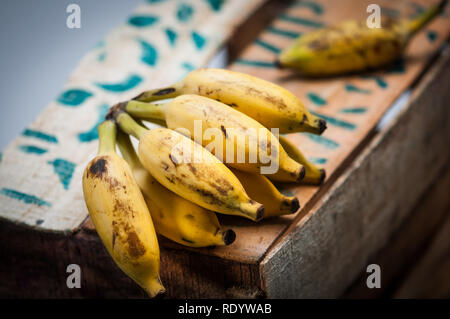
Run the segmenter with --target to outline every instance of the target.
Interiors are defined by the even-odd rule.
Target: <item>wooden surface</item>
[[[391,298],[396,295],[401,286],[409,285],[409,281],[415,281],[424,277],[422,272],[419,277],[410,274],[411,270],[421,264],[436,240],[450,215],[450,172],[450,162],[443,168],[435,182],[418,201],[414,210],[396,233],[390,237],[388,243],[369,259],[368,264],[374,263],[379,265],[382,272],[380,289],[368,289],[366,284],[367,274],[365,270],[345,293],[343,298]],[[442,282],[437,286],[435,279],[432,284],[436,287],[443,287],[450,288],[450,278],[439,278],[440,274],[437,270],[447,267],[445,263],[439,264],[445,257],[441,259],[440,250],[438,254],[433,254],[433,259],[438,261],[434,269],[428,269],[424,272],[427,279],[438,278]],[[414,297],[414,293],[428,285],[421,285],[414,290],[404,289],[403,297]],[[450,253],[450,241],[446,240],[443,244],[446,245],[446,254]],[[427,290],[427,297],[438,296]]]
[[[339,297],[369,263],[370,257],[387,244],[389,239],[397,230],[413,209],[417,201],[430,185],[439,178],[443,168],[449,163],[450,153],[448,146],[450,138],[450,111],[448,107],[450,96],[447,83],[450,79],[450,53],[448,49],[415,89],[410,102],[394,120],[376,136],[345,172],[307,215],[294,226],[269,252],[261,263],[261,285],[267,296],[276,298],[291,297]]]
[[[221,217],[222,223],[235,229],[237,236],[236,242],[228,247],[212,249],[187,249],[162,239],[162,277],[170,297],[222,297],[226,296],[279,297],[338,296],[358,275],[372,254],[381,248],[409,213],[415,200],[431,183],[448,158],[449,112],[443,101],[450,100],[444,86],[450,79],[448,53],[433,68],[415,91],[411,103],[398,118],[368,143],[380,118],[395,99],[419,77],[450,32],[448,15],[440,17],[413,39],[401,67],[363,77],[355,76],[313,81],[290,76],[287,71],[279,71],[270,66],[254,67],[248,61],[272,61],[275,55],[272,47],[281,47],[293,40],[289,37],[276,35],[274,31],[308,32],[312,20],[332,24],[355,10],[365,15],[364,2],[356,4],[348,0],[339,2],[316,1],[314,6],[295,4],[265,32],[241,56],[231,68],[277,82],[297,94],[312,111],[328,117],[329,128],[321,139],[302,134],[288,135],[312,159],[321,163],[327,169],[328,177],[323,187],[286,186],[284,191],[297,193],[303,208],[296,215],[255,223],[231,217]],[[22,191],[35,197],[24,198],[8,191],[0,196],[2,222],[0,242],[9,244],[1,246],[0,257],[4,261],[0,273],[4,274],[14,267],[23,271],[13,274],[0,290],[1,295],[22,294],[26,296],[37,296],[39,284],[48,287],[47,296],[69,297],[84,296],[136,297],[143,296],[142,292],[112,264],[89,221],[79,230],[80,220],[87,216],[84,206],[78,210],[82,202],[80,184],[62,194],[54,185],[61,185],[53,167],[56,163],[53,157],[59,152],[77,163],[72,180],[83,170],[83,163],[95,152],[96,142],[92,141],[81,148],[67,141],[79,135],[79,129],[59,134],[64,127],[59,116],[52,116],[54,110],[61,106],[54,102],[31,128],[42,130],[41,124],[51,126],[60,143],[45,142],[56,149],[30,164],[35,173],[24,176],[25,171],[14,174],[22,165],[17,161],[18,147],[33,136],[21,136],[5,150],[0,168],[0,189],[17,189],[21,184],[26,186]],[[146,69],[143,84],[122,94],[97,94],[87,100],[81,108],[67,108],[75,126],[98,120],[85,118],[95,97],[100,96],[109,104],[134,94],[142,88],[169,84],[174,80],[160,77],[154,81],[152,75],[169,74],[161,63],[157,68]],[[79,263],[87,272],[80,290],[68,290],[61,281],[65,282],[65,268],[68,263]],[[108,67],[102,67],[105,76],[112,76],[113,65],[123,67],[126,49],[121,54],[114,50]],[[234,6],[227,15],[237,19],[224,21],[226,34],[245,13]],[[383,2],[387,7],[398,5],[399,13],[412,14],[416,7],[407,2]],[[94,80],[80,68],[71,79],[83,83]],[[55,200],[50,207],[39,201],[43,194],[51,194]],[[199,54],[198,65],[204,64],[213,52]],[[123,41],[120,27],[110,38]],[[302,24],[288,22],[286,16],[301,18]],[[177,50],[174,60],[184,57],[187,51]],[[44,177],[48,186],[36,187]],[[150,36],[152,31],[148,30],[142,36]],[[54,222],[54,213],[61,218]],[[202,30],[207,30],[209,26],[205,23]],[[14,185],[4,186],[10,180]],[[319,105],[322,98],[327,104]]]

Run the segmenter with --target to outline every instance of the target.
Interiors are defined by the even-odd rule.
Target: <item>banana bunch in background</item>
[[[316,77],[337,75],[375,69],[389,64],[400,58],[412,36],[442,11],[448,0],[442,0],[439,4],[430,8],[414,19],[395,19],[382,17],[381,28],[370,28],[366,25],[366,21],[345,21],[335,26],[328,27],[306,34],[295,40],[293,44],[285,49],[280,53],[276,62],[278,66],[298,70],[302,75]]]
[[[298,132],[322,133],[326,128],[326,122],[312,115],[292,93],[272,83],[247,75],[222,69],[201,69],[190,72],[181,82],[169,87],[144,92],[133,100],[119,103],[112,107],[105,120],[99,127],[99,153],[88,165],[83,176],[84,197],[91,217],[101,240],[117,265],[152,297],[165,292],[159,277],[159,247],[156,233],[179,244],[192,247],[224,246],[234,242],[236,235],[232,229],[222,229],[216,213],[237,216],[256,221],[266,218],[295,213],[301,206],[297,198],[281,194],[272,182],[307,183],[319,186],[325,178],[325,171],[308,162],[301,152],[284,137],[272,133],[271,129],[278,129],[281,133]],[[148,129],[140,120],[160,122],[166,127]],[[139,141],[137,152],[130,139],[131,135]],[[169,102],[156,104],[150,102],[173,97]],[[116,142],[122,156],[116,154]],[[218,134],[209,134],[211,129]]]

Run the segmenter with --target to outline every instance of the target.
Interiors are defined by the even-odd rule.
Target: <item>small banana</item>
[[[312,163],[307,160],[299,149],[291,142],[285,137],[280,135],[279,137],[279,141],[282,146],[289,156],[294,160],[301,164],[305,167],[305,176],[302,181],[302,183],[316,185],[322,184],[326,176],[326,172],[323,168],[319,168]]]
[[[116,126],[113,121],[107,120],[98,127],[100,143],[98,155],[87,165],[83,175],[83,189],[85,201],[91,217],[100,238],[117,265],[152,297],[164,293],[165,290],[161,283],[159,275],[160,259],[159,245],[151,217],[143,197],[128,165],[122,158],[115,153],[115,146]]]
[[[269,179],[262,175],[258,174],[253,174],[241,171],[235,169],[231,169],[232,171],[244,187],[248,195],[255,200],[263,204],[265,209],[264,218],[266,218],[295,213],[300,207],[299,200],[295,197],[289,197],[281,194],[275,186],[271,183]]]
[[[329,76],[349,73],[379,68],[393,62],[402,55],[406,46],[413,35],[440,12],[444,8],[447,1],[443,0],[437,5],[432,7],[413,20],[383,18],[381,24],[381,28],[369,28],[365,21],[345,21],[335,26],[323,28],[313,32],[306,34],[295,40],[293,44],[285,49],[279,54],[277,64],[281,67],[296,69],[302,74],[308,76]]]
[[[165,88],[146,91],[133,99],[146,102],[175,97],[184,94],[195,94],[204,96],[226,104],[254,119],[269,129],[278,128],[280,133],[301,132],[308,132],[320,135],[326,128],[326,122],[310,113],[298,98],[287,90],[275,84],[250,75],[223,69],[208,68],[191,71],[183,80],[171,86]]]
[[[205,208],[219,213],[242,216],[256,221],[262,219],[264,212],[263,205],[250,199],[239,181],[226,166],[212,154],[200,145],[181,134],[167,128],[157,128],[148,130],[138,124],[126,113],[116,108],[111,110],[107,118],[114,117],[120,127],[125,133],[133,135],[139,140],[138,155],[140,162],[159,183],[180,196]]]
[[[139,160],[128,135],[122,132],[118,133],[118,145],[123,157],[127,161],[131,168],[135,178],[144,196],[155,226],[156,232],[171,240],[183,245],[193,247],[203,247],[217,245],[228,245],[234,242],[235,234],[232,229],[222,230],[217,217],[214,212],[205,209],[177,195],[164,187],[154,179],[142,165]]]
[[[222,103],[199,95],[186,94],[175,98],[171,102],[164,104],[153,104],[131,100],[122,106],[130,114],[136,117],[149,120],[165,120],[167,127],[186,135],[205,147],[210,148],[212,153],[220,158],[229,166],[258,175],[264,166],[270,166],[272,169],[266,171],[273,180],[288,182],[300,182],[305,174],[305,169],[298,163],[289,157],[279,143],[276,137],[262,125],[253,119],[238,111],[233,109]]]

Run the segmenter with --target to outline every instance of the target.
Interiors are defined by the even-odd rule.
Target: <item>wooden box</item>
[[[89,220],[81,189],[81,174],[88,160],[94,156],[97,147],[95,127],[109,105],[134,96],[146,88],[159,87],[178,80],[193,68],[207,65],[213,55],[224,45],[232,62],[228,68],[258,76],[282,85],[297,95],[314,113],[326,119],[329,127],[321,137],[300,133],[287,135],[310,159],[327,170],[327,178],[321,187],[282,185],[283,191],[295,193],[302,206],[296,214],[255,223],[227,216],[221,217],[221,222],[237,231],[236,241],[230,247],[189,249],[160,238],[161,254],[161,275],[169,298],[250,298],[353,297],[386,295],[386,288],[408,268],[417,275],[408,278],[392,296],[421,296],[424,271],[429,271],[438,256],[445,256],[450,247],[448,243],[450,172],[450,91],[450,50],[442,45],[448,40],[450,25],[448,10],[413,38],[403,59],[388,69],[373,73],[328,79],[305,79],[276,68],[273,63],[277,53],[299,34],[349,18],[366,19],[368,1],[312,1],[284,2],[255,0],[246,2],[185,2],[192,10],[183,10],[171,1],[143,4],[126,24],[113,31],[99,47],[87,54],[69,80],[64,92],[46,108],[40,117],[5,149],[0,167],[0,295],[6,297],[145,297],[144,292],[118,269],[104,248]],[[406,17],[428,5],[429,1],[399,2],[379,1],[386,13]],[[366,266],[373,263],[381,265],[384,289],[370,290],[365,284]],[[82,274],[81,289],[69,289],[66,284],[67,268],[71,264],[79,264]],[[24,154],[21,146],[31,144],[49,149],[44,155]],[[445,268],[440,268],[441,296],[448,293],[449,281]],[[409,264],[418,256],[424,256],[412,269]]]

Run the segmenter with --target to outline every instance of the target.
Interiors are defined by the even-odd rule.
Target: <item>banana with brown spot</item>
[[[243,172],[232,168],[232,171],[244,187],[248,195],[255,200],[263,204],[265,209],[264,218],[274,217],[283,215],[292,214],[298,210],[300,206],[298,199],[292,196],[286,196],[279,192],[277,188],[271,183],[269,179],[262,175]]]
[[[167,127],[186,135],[209,149],[228,166],[255,174],[264,173],[274,180],[288,182],[300,182],[306,173],[302,165],[290,158],[273,134],[258,122],[242,113],[224,104],[202,96],[189,94],[177,97],[167,104],[154,104],[131,100],[122,106],[128,113],[141,119],[154,120],[165,120]],[[261,171],[262,166],[267,170]]]
[[[443,0],[437,5],[433,6],[413,20],[401,19],[383,18],[381,22],[381,28],[369,28],[365,21],[345,21],[335,26],[323,28],[301,36],[279,54],[277,64],[281,67],[292,68],[307,76],[331,76],[379,68],[393,62],[401,56],[413,35],[443,10],[448,0]]]
[[[254,119],[269,129],[278,128],[280,133],[301,132],[308,132],[320,135],[326,128],[326,122],[310,113],[299,99],[292,93],[278,85],[250,75],[223,69],[208,68],[191,71],[183,80],[169,87],[145,91],[133,99],[144,102],[149,102],[178,96],[184,94],[195,94],[204,96],[224,103]]]
[[[256,221],[262,219],[264,212],[263,205],[250,199],[239,181],[225,165],[206,149],[178,132],[165,128],[157,128],[148,130],[138,124],[124,111],[113,112],[108,116],[114,116],[122,131],[134,136],[139,140],[138,155],[140,162],[159,183],[180,196],[205,208],[219,213],[242,216]]]
[[[153,223],[141,192],[128,165],[120,156],[115,153],[115,146],[116,126],[113,121],[108,120],[99,125],[99,153],[87,166],[83,175],[83,186],[84,198],[92,220],[98,234],[110,255],[118,266],[147,292],[150,298],[165,292],[159,277],[160,257],[159,247]]]
[[[143,194],[153,220],[155,226],[156,232],[167,238],[185,246],[194,247],[204,247],[217,245],[221,246],[231,244],[235,238],[235,233],[232,229],[223,230],[220,225],[215,213],[197,205],[179,196],[166,188],[153,178],[147,170],[142,165],[139,160],[128,135],[120,131],[118,138],[118,145],[123,157],[127,161],[133,172],[135,178]]]

